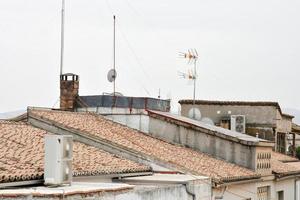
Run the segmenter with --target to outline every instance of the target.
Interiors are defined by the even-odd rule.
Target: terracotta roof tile
[[[0,121],[0,182],[6,182],[28,180],[40,179],[43,177],[44,167],[44,137],[46,131],[33,127],[22,122],[16,122]],[[151,171],[149,167],[121,158],[114,155],[90,146],[78,142],[74,142],[73,155],[73,162],[74,176],[86,175],[126,173]]]
[[[299,161],[297,158],[293,157],[280,153],[276,152],[272,152],[272,158],[274,158],[276,160],[284,162],[288,162]]]
[[[189,148],[174,145],[152,137],[122,125],[116,123],[97,115],[89,113],[79,113],[59,111],[31,110],[31,115],[42,118],[45,120],[50,121],[67,128],[75,129],[83,133],[109,141],[117,145],[122,146],[122,148],[137,151],[142,154],[152,157],[159,160],[173,164],[179,169],[185,170],[193,173],[199,175],[209,176],[215,180],[227,180],[258,177],[258,175],[253,171],[225,161],[217,159],[207,154],[196,151]]]
[[[280,176],[283,176],[293,174],[300,174],[300,163],[298,159],[290,156],[285,155],[280,153],[274,152],[272,152],[272,160],[271,158],[272,171],[276,174]]]

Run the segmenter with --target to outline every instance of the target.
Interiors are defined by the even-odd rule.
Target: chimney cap
[[[77,74],[71,73],[63,73],[65,74],[61,74],[61,76],[79,76]]]

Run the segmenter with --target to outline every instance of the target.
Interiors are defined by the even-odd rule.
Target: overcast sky
[[[80,75],[80,95],[93,95],[112,91],[112,84],[107,81],[106,74],[112,66],[112,15],[117,14],[117,91],[129,96],[148,96],[157,97],[160,87],[162,98],[172,98],[174,109],[177,109],[177,100],[183,98],[192,98],[193,86],[186,80],[178,78],[178,71],[186,71],[193,66],[177,56],[179,52],[195,47],[200,55],[198,66],[197,98],[202,99],[235,100],[264,100],[277,101],[284,107],[300,109],[299,77],[300,73],[300,0],[253,0],[249,1],[233,0],[129,0],[66,0],[65,51],[64,72],[72,72]],[[61,0],[0,0],[0,89],[1,93],[0,104],[0,112],[24,109],[28,106],[39,106],[52,107],[58,105],[59,91],[60,22]]]

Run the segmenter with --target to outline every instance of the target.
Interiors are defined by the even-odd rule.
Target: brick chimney
[[[73,111],[75,109],[76,99],[78,95],[79,87],[79,76],[75,74],[69,73],[64,74],[60,75],[60,109],[63,110]]]

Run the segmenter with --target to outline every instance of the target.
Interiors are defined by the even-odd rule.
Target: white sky
[[[204,99],[235,100],[265,100],[278,101],[281,106],[300,109],[299,75],[300,71],[300,0],[254,0],[250,1],[230,0],[225,1],[219,0],[104,0],[66,0],[65,66],[64,71],[80,74],[80,95],[93,95],[111,91],[113,85],[107,82],[106,75],[112,64],[112,13],[117,14],[117,90],[128,96],[157,96],[160,87],[163,98],[172,98],[174,109],[177,109],[177,100],[183,98],[191,98],[193,89],[189,82],[178,77],[178,71],[185,71],[192,67],[178,57],[178,52],[192,48],[196,48],[201,56],[198,63],[199,79],[197,85],[197,98]],[[0,112],[23,109],[29,106],[40,106],[51,107],[56,104],[59,97],[59,86],[60,12],[61,0],[0,0]]]

